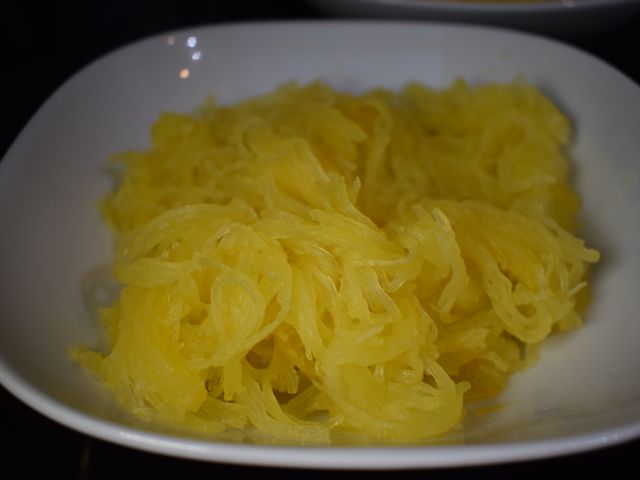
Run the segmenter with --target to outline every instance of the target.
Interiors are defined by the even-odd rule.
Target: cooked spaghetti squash
[[[509,376],[535,360],[536,347],[555,331],[577,327],[586,298],[588,264],[598,261],[598,253],[574,235],[579,198],[568,183],[570,124],[562,113],[534,87],[521,80],[509,84],[472,86],[460,80],[442,91],[412,83],[399,92],[380,89],[357,95],[339,92],[323,83],[285,85],[270,93],[228,107],[209,100],[193,114],[163,113],[151,129],[152,148],[118,154],[113,161],[123,169],[120,184],[100,205],[116,239],[114,273],[123,288],[115,304],[101,312],[111,348],[103,352],[83,347],[73,348],[72,357],[99,377],[126,409],[151,422],[206,434],[245,428],[290,443],[328,443],[339,433],[385,442],[420,442],[460,426],[466,401],[497,396],[506,386]]]

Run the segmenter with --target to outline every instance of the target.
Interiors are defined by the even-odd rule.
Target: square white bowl
[[[610,66],[575,48],[540,37],[489,28],[395,22],[281,22],[202,27],[155,36],[108,54],[76,74],[51,96],[17,138],[0,165],[0,381],[13,394],[43,414],[81,432],[124,445],[187,458],[248,464],[344,468],[404,468],[483,464],[545,457],[597,448],[640,436],[640,291],[640,213],[640,88]],[[460,76],[474,83],[510,81],[521,75],[553,98],[573,121],[575,136],[571,151],[577,188],[583,200],[584,238],[604,255],[593,276],[593,302],[583,329],[549,340],[536,367],[515,376],[506,392],[495,403],[509,403],[509,407],[467,421],[464,429],[440,445],[332,447],[270,446],[181,437],[129,422],[95,381],[67,359],[67,347],[80,343],[98,343],[100,331],[83,303],[83,291],[108,276],[113,238],[100,219],[95,203],[113,187],[103,168],[113,152],[148,146],[149,127],[161,111],[190,111],[212,93],[223,104],[270,91],[282,82],[322,79],[339,89],[361,91],[374,87],[399,88],[411,80],[443,88]]]

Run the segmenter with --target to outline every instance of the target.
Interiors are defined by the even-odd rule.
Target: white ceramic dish
[[[465,22],[481,23],[521,29],[560,36],[564,38],[590,35],[628,19],[629,15],[640,12],[640,0],[515,0],[510,2],[491,0],[308,0],[317,8],[326,13],[362,17],[419,18],[434,21]]]
[[[482,464],[545,457],[592,449],[640,437],[640,322],[636,321],[640,303],[637,287],[640,282],[640,217],[636,208],[640,201],[640,88],[617,71],[589,55],[560,43],[533,36],[485,28],[411,23],[326,22],[229,25],[176,32],[150,38],[107,55],[73,76],[37,112],[0,163],[0,354],[0,380],[7,389],[36,410],[73,429],[123,445],[180,457],[247,464],[336,468],[405,468]],[[65,351],[72,344],[97,341],[99,332],[82,304],[82,288],[89,288],[111,260],[111,236],[100,220],[95,204],[112,185],[102,169],[112,152],[147,146],[150,124],[162,110],[189,111],[211,93],[225,103],[270,90],[283,81],[323,79],[338,88],[359,91],[375,86],[399,87],[411,79],[442,87],[461,75],[472,82],[509,81],[522,74],[554,98],[575,122],[576,134],[572,152],[576,165],[576,184],[584,199],[583,212],[588,242],[603,251],[603,261],[595,273],[593,299],[586,327],[565,338],[554,338],[544,350],[538,366],[515,377],[499,401],[511,406],[468,422],[448,443],[432,446],[327,448],[257,445],[177,437],[127,423],[96,383],[67,359]]]

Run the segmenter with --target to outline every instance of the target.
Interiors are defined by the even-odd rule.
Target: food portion
[[[587,298],[587,270],[599,254],[574,235],[579,198],[568,183],[567,146],[571,135],[569,121],[534,87],[520,80],[510,84],[471,86],[461,80],[442,91],[412,83],[400,92],[380,89],[357,95],[336,91],[324,83],[287,84],[270,93],[228,107],[209,100],[193,114],[163,113],[152,128],[150,150],[120,153],[113,161],[122,169],[120,184],[100,205],[116,237],[114,273],[123,288],[115,304],[101,313],[111,347],[103,352],[76,346],[71,357],[94,373],[130,413],[157,424],[209,434],[238,430],[290,443],[329,443],[339,435],[390,443],[423,441],[461,426],[466,402],[495,397],[506,387],[509,377],[535,361],[538,346],[553,332],[578,327]]]

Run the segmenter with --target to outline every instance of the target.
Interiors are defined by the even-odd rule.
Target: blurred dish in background
[[[326,13],[346,16],[426,19],[436,21],[478,23],[508,27],[568,38],[593,34],[623,22],[632,14],[640,12],[640,0],[308,0],[317,8]]]

